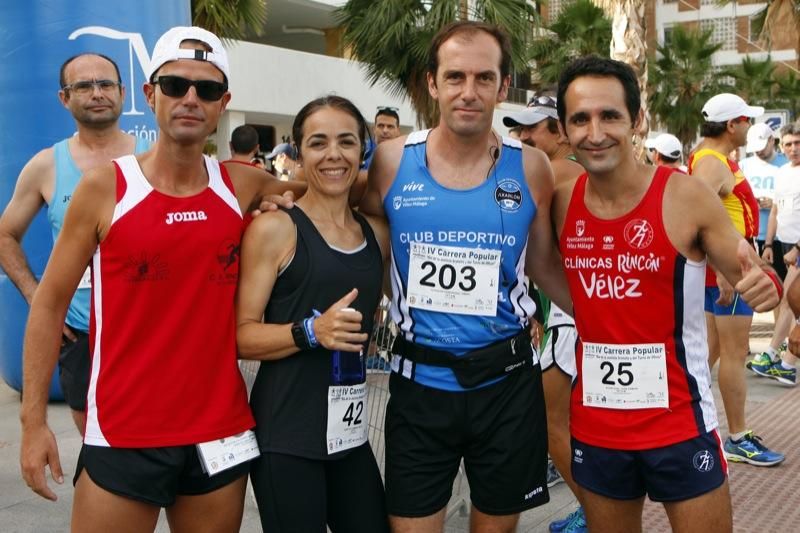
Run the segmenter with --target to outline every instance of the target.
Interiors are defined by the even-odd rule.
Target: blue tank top
[[[69,138],[54,144],[55,180],[53,193],[47,215],[51,226],[54,243],[61,230],[66,212],[73,193],[82,174],[72,158],[68,145]],[[69,306],[65,321],[71,328],[85,332],[89,331],[90,293],[90,287],[87,286],[88,281],[84,277]],[[150,141],[136,136],[135,154],[147,151],[150,147]]]
[[[461,355],[514,335],[527,325],[535,310],[535,304],[528,294],[529,281],[524,272],[528,230],[538,210],[526,183],[522,160],[522,149],[519,141],[504,137],[499,160],[483,183],[471,189],[457,190],[444,187],[431,176],[426,164],[426,143],[429,130],[413,132],[408,136],[397,174],[384,200],[384,209],[390,224],[391,233],[393,298],[391,312],[394,320],[407,341]],[[450,369],[417,364],[412,376],[401,368],[396,371],[424,385],[439,389],[455,391],[463,390]],[[473,294],[468,315],[461,303],[470,298],[469,294]],[[481,265],[482,276],[476,276],[472,264]],[[499,266],[486,258],[497,255],[499,250]],[[487,269],[497,271],[493,279],[486,276]],[[409,275],[412,263],[416,267],[410,280]],[[448,304],[458,311],[443,310]],[[490,301],[496,291],[496,304]]]

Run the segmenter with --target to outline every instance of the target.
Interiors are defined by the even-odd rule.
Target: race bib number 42
[[[328,410],[327,433],[326,438],[328,455],[344,450],[356,447],[366,442],[368,437],[367,392],[366,382],[355,385],[330,386],[328,396]]]
[[[483,316],[496,316],[497,310],[498,284],[501,254],[499,250],[445,246],[431,244],[412,242],[410,248],[408,283],[408,302],[411,307],[430,311]]]
[[[582,370],[583,402],[585,406],[616,409],[669,408],[665,344],[649,344],[609,344],[584,342]]]

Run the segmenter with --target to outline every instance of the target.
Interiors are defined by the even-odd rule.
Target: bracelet
[[[303,320],[303,328],[310,348],[315,348],[319,345],[315,335],[313,324],[316,317],[312,316]]]
[[[773,244],[771,243],[765,243],[763,246],[763,248],[773,248]]]

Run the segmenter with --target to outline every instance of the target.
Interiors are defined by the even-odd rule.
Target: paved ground
[[[768,445],[787,454],[787,461],[779,467],[766,469],[737,464],[731,465],[731,482],[734,505],[735,531],[794,531],[800,521],[800,507],[794,504],[793,496],[800,490],[800,462],[795,444],[800,424],[792,415],[800,399],[800,389],[787,389],[770,380],[748,375],[748,422],[765,440]],[[0,383],[0,511],[0,531],[7,533],[36,533],[68,531],[72,496],[71,483],[56,488],[59,499],[56,503],[48,502],[31,493],[20,479],[18,463],[20,436],[18,418],[19,394]],[[551,489],[551,503],[523,514],[519,532],[545,532],[550,521],[565,515],[575,507],[574,498],[563,483]],[[66,407],[62,404],[52,404],[49,413],[49,421],[58,439],[62,462],[68,476],[73,473],[80,441]],[[766,347],[771,329],[771,315],[759,315],[751,333],[751,351],[761,351]],[[662,507],[648,503],[645,510],[645,532],[670,531]],[[468,531],[468,516],[462,516],[457,505],[458,498],[453,498],[452,513],[447,525],[448,533]],[[251,498],[247,499],[242,532],[257,532],[261,530],[256,509]],[[375,427],[371,437],[373,445],[380,446],[379,409],[375,408],[372,416]],[[726,424],[715,385],[715,394],[720,412],[720,422]],[[461,483],[461,495],[468,499],[467,483]],[[158,531],[166,532],[167,528],[162,516]],[[380,394],[374,394],[375,401],[386,399]],[[375,390],[383,390],[378,383]],[[727,435],[724,426],[721,434]]]

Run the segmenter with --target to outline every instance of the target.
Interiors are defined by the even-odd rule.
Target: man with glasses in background
[[[81,176],[89,170],[124,155],[143,152],[149,148],[149,141],[120,131],[118,123],[125,97],[125,88],[122,84],[117,64],[102,54],[84,53],[67,59],[61,67],[59,98],[62,104],[74,117],[77,133],[36,154],[24,167],[19,175],[14,193],[0,220],[0,265],[30,306],[38,282],[27,261],[21,242],[30,224],[43,205],[48,205],[47,215],[55,241],[61,229],[66,211]],[[60,386],[79,432],[83,435],[86,419],[86,399],[89,381],[89,309],[90,275],[87,267],[70,304],[63,327],[59,365]]]
[[[725,456],[729,461],[746,463],[758,466],[771,466],[784,461],[784,455],[768,449],[746,424],[745,403],[747,391],[744,372],[745,360],[749,353],[749,334],[754,311],[736,294],[728,281],[708,267],[706,276],[705,305],[710,368],[720,361],[718,380],[728,423],[729,436],[724,443]],[[702,179],[718,194],[736,229],[751,244],[758,234],[758,203],[749,184],[736,163],[726,155],[745,145],[752,119],[763,114],[764,107],[750,106],[738,95],[723,93],[710,98],[702,109],[704,121],[701,125],[701,134],[704,138],[689,159],[687,172]]]

